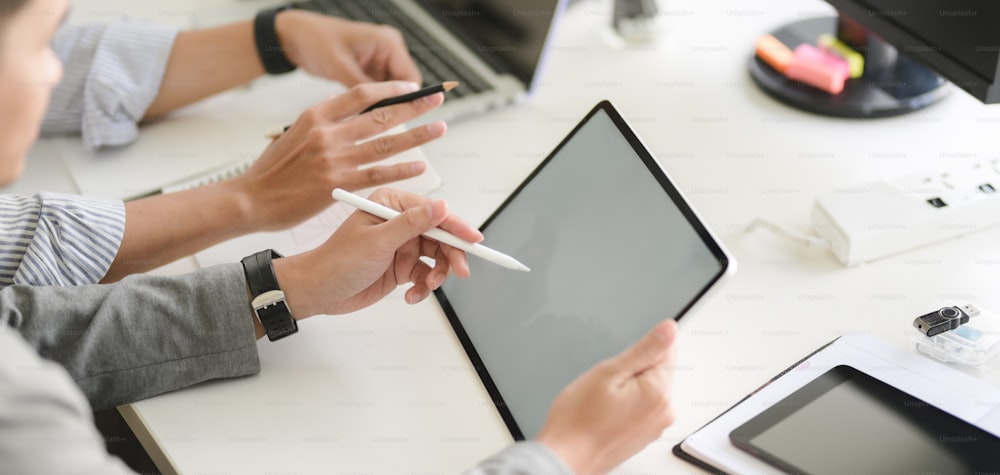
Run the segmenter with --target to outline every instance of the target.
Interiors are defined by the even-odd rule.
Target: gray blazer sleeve
[[[536,442],[520,442],[509,447],[467,471],[465,475],[573,475],[572,470],[557,456],[545,446]]]
[[[139,400],[213,379],[257,374],[260,367],[243,271],[239,263],[208,268],[188,275],[167,277],[143,275],[131,276],[116,284],[67,287],[10,286],[0,290],[0,324],[14,328],[43,357],[57,362],[67,370],[97,410]]]
[[[0,360],[0,474],[91,474],[112,475],[133,473],[123,463],[106,452],[104,440],[93,425],[92,414],[86,400],[67,373],[59,365],[41,359],[25,341],[9,328],[0,326],[0,346],[3,356]]]

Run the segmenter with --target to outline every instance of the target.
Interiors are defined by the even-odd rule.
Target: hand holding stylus
[[[461,239],[443,230],[435,228],[425,232],[424,236],[462,250],[509,269],[521,271],[530,272],[529,268],[514,258],[500,252],[477,243],[472,243]],[[339,188],[333,191],[332,195],[335,200],[343,202],[371,214],[387,220],[393,219],[401,213]]]
[[[401,285],[412,284],[405,294],[406,301],[411,304],[419,302],[440,286],[451,273],[463,278],[470,275],[466,252],[421,236],[427,231],[440,227],[468,242],[482,241],[482,233],[448,212],[447,202],[433,201],[423,196],[390,189],[380,189],[371,194],[371,199],[402,213],[389,221],[367,213],[353,213],[327,241],[312,251],[275,260],[274,265],[277,278],[284,292],[292,316],[297,319],[319,314],[340,314],[352,312],[377,302]],[[433,266],[423,262],[422,257],[434,259]]]

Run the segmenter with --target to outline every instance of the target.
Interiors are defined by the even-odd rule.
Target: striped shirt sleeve
[[[178,32],[177,28],[129,20],[121,20],[106,24],[71,25],[60,29],[53,41],[53,48],[64,64],[64,76],[54,91],[42,127],[43,133],[50,134],[82,133],[84,145],[91,149],[128,144],[138,137],[137,125],[158,94],[172,48]]]
[[[34,196],[0,195],[0,287],[16,284],[23,285],[51,285],[64,286],[98,283],[108,271],[120,247],[125,227],[125,210],[122,201],[101,200],[55,193],[41,193]]]

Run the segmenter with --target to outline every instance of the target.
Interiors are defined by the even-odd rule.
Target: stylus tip
[[[515,259],[511,258],[510,264],[508,267],[511,269],[526,272],[530,272],[530,268],[526,266],[520,262]]]

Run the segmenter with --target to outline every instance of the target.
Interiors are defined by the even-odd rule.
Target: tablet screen
[[[486,245],[512,256],[531,268],[531,273],[514,272],[470,255],[471,279],[449,279],[436,294],[515,438],[534,437],[542,426],[553,397],[573,379],[598,362],[627,348],[663,319],[680,317],[728,268],[728,259],[609,103],[599,104],[482,227]]]
[[[1000,466],[1000,439],[896,388],[848,366],[838,366],[772,406],[732,432],[730,438],[736,446],[785,471],[815,474],[873,473],[884,474],[946,473],[978,473],[995,472]]]

